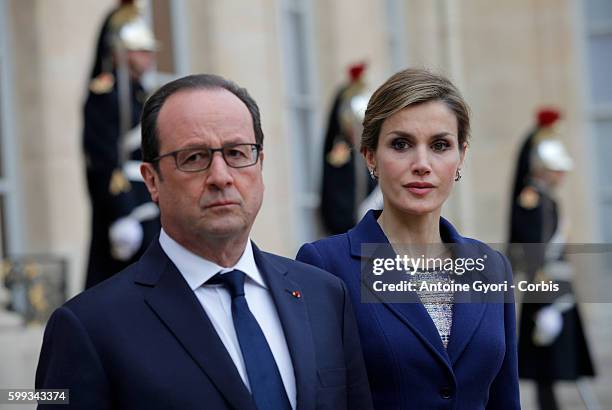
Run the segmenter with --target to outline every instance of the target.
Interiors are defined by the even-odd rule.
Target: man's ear
[[[159,185],[161,178],[160,171],[157,170],[153,164],[149,163],[141,163],[140,168],[141,174],[149,192],[151,196],[152,201],[157,204],[159,197]]]

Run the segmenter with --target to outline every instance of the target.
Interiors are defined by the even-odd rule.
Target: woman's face
[[[410,106],[392,115],[383,122],[379,136],[378,146],[375,152],[370,151],[366,152],[366,160],[370,169],[374,168],[384,197],[384,209],[415,215],[422,215],[439,211],[451,192],[457,170],[463,163],[466,146],[460,148],[458,140],[458,128],[456,116],[442,101],[432,101]]]

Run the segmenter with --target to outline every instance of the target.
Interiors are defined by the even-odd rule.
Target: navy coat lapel
[[[296,297],[293,292],[302,293],[298,284],[289,279],[287,268],[275,262],[272,257],[261,251],[253,244],[253,251],[256,263],[266,282],[271,293],[277,309],[291,357],[296,380],[297,394],[297,410],[314,410],[317,384],[315,352],[310,322],[303,297]]]
[[[415,303],[392,303],[382,302],[382,306],[390,311],[412,330],[440,361],[450,367],[449,363],[449,359],[438,332],[430,316],[423,305],[418,300],[418,296],[415,292],[413,296]],[[362,221],[354,228],[348,232],[352,257],[361,260],[362,254],[362,244],[370,243],[375,244],[385,244],[381,252],[389,252],[388,257],[395,257],[388,240],[384,233],[376,221],[378,214],[374,211],[369,211]]]
[[[248,390],[244,384],[232,360],[195,295],[173,263],[166,256],[156,239],[139,262],[142,267],[135,283],[152,287],[145,295],[145,301],[161,320],[170,330],[193,359],[208,376],[230,405],[234,408],[256,410],[254,403]]]
[[[470,340],[474,334],[484,315],[487,305],[481,298],[478,293],[455,293],[455,302],[453,308],[453,319],[450,338],[447,348],[447,352],[453,366],[467,346]],[[455,244],[454,250],[454,256],[460,258],[470,258],[475,260],[484,256],[479,252],[480,246],[475,242],[467,239],[459,235],[453,226],[445,219],[441,217],[440,226],[443,242]],[[470,276],[459,278],[458,282],[472,283],[476,279],[487,281],[486,277],[474,271]]]
[[[448,365],[454,364],[458,359],[467,346],[483,317],[487,307],[486,303],[476,296],[475,300],[468,300],[473,294],[456,294],[456,299],[453,308],[453,321],[450,340],[446,350],[443,346],[439,334],[429,314],[421,303],[382,303],[383,306],[390,310],[412,329],[425,345],[429,347],[436,356]],[[376,221],[380,212],[370,211],[357,226],[348,232],[352,256],[358,259],[362,258],[362,243],[375,243],[389,245],[389,241]],[[440,218],[440,232],[444,242],[456,244],[454,257],[473,258],[479,258],[484,256],[478,252],[479,247],[476,243],[461,236],[447,220]],[[464,278],[464,280],[474,280],[474,276]],[[477,278],[484,281],[488,279],[484,276]],[[391,253],[388,257],[393,257],[396,255]]]
[[[486,303],[471,303],[467,302],[463,303],[454,303],[453,310],[453,320],[451,328],[451,336],[447,347],[447,351],[453,366],[467,346],[481,321],[485,312],[487,305]]]

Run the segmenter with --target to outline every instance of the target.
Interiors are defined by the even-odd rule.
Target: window
[[[293,219],[297,224],[295,238],[296,245],[318,238],[318,223],[319,187],[321,171],[320,156],[322,137],[317,126],[316,83],[314,72],[314,58],[312,24],[312,5],[310,0],[281,0],[281,23],[283,59],[285,87],[285,96],[287,115],[287,125],[293,170],[293,178],[292,182],[295,213]]]
[[[407,54],[407,37],[405,27],[405,14],[404,3],[400,0],[386,0],[385,5],[386,9],[388,46],[390,51],[391,63],[391,74],[408,67]]]
[[[589,120],[594,134],[593,139],[596,150],[594,154],[596,159],[595,169],[597,173],[596,192],[600,213],[600,234],[603,241],[612,243],[612,168],[609,164],[609,157],[612,150],[612,76],[610,76],[610,67],[612,63],[612,3],[608,0],[584,0],[586,23],[586,52],[589,94],[587,102]]]
[[[156,56],[156,68],[155,79],[151,80],[153,88],[184,75],[190,72],[190,63],[188,55],[189,45],[187,36],[188,22],[185,0],[147,0],[145,10],[146,17],[150,23],[159,46]]]
[[[22,226],[20,217],[19,194],[18,190],[19,186],[16,179],[17,146],[13,129],[13,122],[11,112],[12,105],[10,103],[12,92],[10,77],[10,63],[8,48],[9,41],[7,37],[10,32],[6,11],[6,2],[0,0],[0,259],[10,253],[18,253],[22,251]]]

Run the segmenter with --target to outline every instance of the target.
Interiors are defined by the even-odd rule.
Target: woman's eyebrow
[[[410,139],[415,139],[414,135],[408,132],[399,130],[393,130],[389,132],[385,135],[393,135]]]
[[[412,133],[404,131],[398,130],[393,130],[389,132],[388,131],[387,135],[394,135],[399,137],[403,137],[408,139],[412,139],[412,140],[416,139],[415,137]],[[454,134],[453,133],[444,131],[445,132],[440,132],[432,135],[427,138],[430,140],[432,140],[449,136],[454,136]]]

